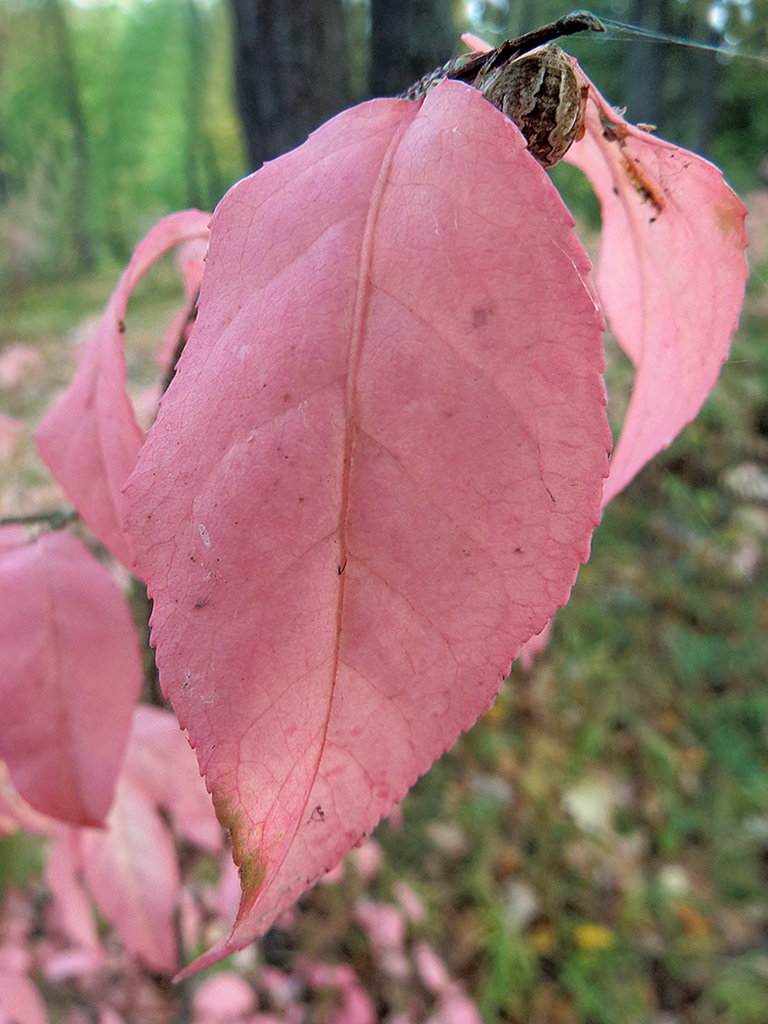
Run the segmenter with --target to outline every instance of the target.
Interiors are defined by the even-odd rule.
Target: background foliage
[[[229,185],[246,170],[239,126],[233,109],[230,12],[223,0],[125,0],[119,3],[57,0],[2,0],[0,18],[0,286],[10,290],[32,280],[70,277],[108,259],[123,261],[146,227],[166,211],[191,206],[211,209]],[[572,39],[569,45],[601,89],[636,120],[653,120],[664,137],[710,154],[741,191],[755,184],[768,148],[768,78],[759,64],[658,42],[647,42],[612,29],[606,38]],[[705,0],[615,0],[595,5],[597,15],[638,22],[685,38],[727,42],[741,53],[765,53],[768,4],[763,0],[714,4]],[[501,0],[453,4],[456,52],[459,33],[468,28],[485,33],[491,41],[521,32],[565,13],[562,0],[510,4]],[[354,101],[368,96],[367,8],[363,0],[346,0],[345,14]],[[578,204],[581,185],[570,199]]]

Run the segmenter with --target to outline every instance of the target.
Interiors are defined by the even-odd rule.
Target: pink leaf
[[[349,858],[354,865],[359,876],[363,881],[370,882],[378,874],[383,858],[383,851],[375,839],[368,838],[349,853]]]
[[[48,1018],[43,1000],[35,985],[25,976],[0,969],[0,1024],[47,1024]]]
[[[307,963],[300,965],[299,970],[309,986],[316,988],[334,987],[338,990],[340,998],[340,1006],[329,1014],[329,1024],[374,1024],[377,1018],[375,1008],[371,999],[362,986],[359,979],[352,968],[346,964]]]
[[[223,848],[223,833],[214,813],[212,803],[199,772],[198,764],[175,716],[169,712],[139,704],[135,709],[132,734],[125,761],[125,775],[136,789],[142,790],[151,801],[171,816],[178,834],[212,853],[218,853]]]
[[[376,901],[360,899],[355,906],[355,916],[358,922],[367,933],[370,941],[373,946],[384,948],[403,948],[405,941],[405,921],[400,911],[392,905]]]
[[[41,376],[45,368],[45,364],[43,358],[37,350],[27,345],[17,344],[5,347],[0,355],[0,387],[10,389],[32,382]]]
[[[154,600],[153,631],[164,688],[189,735],[241,867],[243,898],[233,934],[197,964],[208,964],[255,939],[296,896],[354,845],[492,700],[519,647],[567,599],[597,519],[609,441],[604,411],[602,325],[571,219],[514,125],[462,83],[442,83],[421,105],[383,99],[347,111],[317,131],[308,142],[233,188],[215,214],[198,321],[127,490],[131,534]]]
[[[435,1012],[427,1018],[426,1024],[482,1024],[482,1019],[475,1003],[466,994],[460,985],[457,984],[439,998]]]
[[[52,911],[53,926],[64,933],[71,943],[97,955],[101,948],[95,926],[91,902],[83,886],[81,876],[80,833],[70,826],[60,825],[57,830],[56,840],[48,856],[45,869],[45,879],[53,898]]]
[[[37,835],[55,836],[58,823],[53,819],[36,811],[25,801],[18,794],[11,781],[7,765],[0,760],[0,837],[15,833],[20,828],[27,832]]]
[[[438,995],[449,989],[451,983],[451,979],[445,964],[428,943],[421,941],[415,944],[413,953],[418,975],[425,988],[434,995]]]
[[[394,883],[393,890],[398,903],[407,918],[415,923],[419,923],[425,920],[426,916],[426,909],[422,899],[404,880],[400,879]]]
[[[597,285],[613,331],[637,369],[631,401],[613,457],[604,495],[604,505],[622,489],[646,462],[664,448],[695,418],[717,379],[738,322],[747,277],[745,208],[724,181],[719,170],[700,156],[666,142],[628,123],[590,84],[584,140],[574,145],[565,158],[586,173],[601,203],[603,224]]]
[[[140,690],[142,673],[137,637],[129,607],[113,579],[77,538],[53,531],[0,558],[0,700],[3,708],[0,753],[6,760],[17,790],[36,810],[75,824],[101,825],[109,809],[129,732],[132,712]]]
[[[207,233],[205,238],[194,239],[185,243],[177,249],[175,256],[176,263],[182,276],[186,301],[189,305],[195,300],[202,279],[207,242]],[[157,357],[157,363],[166,374],[177,349],[180,332],[187,326],[189,307],[180,309],[174,317],[165,334],[162,345]],[[185,341],[190,331],[185,331]]]
[[[107,830],[88,830],[81,835],[83,865],[87,884],[102,914],[118,932],[127,947],[141,958],[154,971],[171,972],[177,967],[177,943],[174,925],[174,915],[178,903],[180,884],[176,851],[172,836],[147,798],[122,778],[119,783],[115,804],[109,816]]]
[[[193,1003],[193,1024],[245,1024],[251,1020],[256,1008],[256,996],[250,985],[242,978],[230,971],[224,971],[205,981],[195,992]]]
[[[85,521],[110,552],[130,568],[134,562],[121,523],[122,488],[134,466],[144,436],[137,424],[126,390],[126,367],[124,349],[125,318],[128,299],[136,285],[151,266],[167,251],[188,239],[206,236],[210,215],[190,209],[161,220],[138,246],[109,303],[72,382],[57,404],[42,421],[35,435],[41,456]]]
[[[0,526],[0,556],[4,555],[23,546],[27,540],[27,532],[23,526],[12,524]]]
[[[723,180],[720,170],[698,155],[664,141],[630,124],[608,104],[574,60],[577,73],[589,88],[583,140],[572,147],[564,159],[584,171],[600,200],[603,222],[600,265],[597,276],[599,294],[619,343],[638,368],[631,401],[614,454],[603,500],[604,505],[628,484],[639,470],[695,418],[718,377],[739,319],[747,276],[745,218],[747,210]],[[472,50],[485,51],[491,47],[469,32],[461,37]]]

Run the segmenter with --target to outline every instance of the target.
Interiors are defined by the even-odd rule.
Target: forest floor
[[[719,383],[696,422],[608,506],[568,605],[557,615],[550,644],[528,669],[517,662],[495,705],[419,782],[375,837],[384,854],[381,865],[367,881],[356,868],[304,895],[294,916],[262,942],[261,961],[290,971],[299,957],[351,964],[378,1007],[408,1006],[415,981],[383,971],[353,910],[360,896],[391,902],[398,882],[405,881],[424,903],[425,918],[408,924],[408,943],[426,939],[473,998],[488,1024],[764,1024],[768,1019],[768,289],[768,199],[758,195],[751,206],[752,272],[741,326]],[[36,421],[71,376],[75,349],[87,335],[116,279],[106,274],[87,281],[27,288],[4,303],[0,318],[0,516],[62,505],[62,498],[34,453],[31,437]],[[159,323],[167,323],[179,295],[170,263],[141,288],[129,307],[129,376],[139,405],[151,406]],[[0,840],[0,881],[7,887],[33,884],[11,838]],[[610,393],[626,395],[630,373],[613,350],[609,356]],[[327,1006],[308,1006],[308,1022],[331,1020]]]

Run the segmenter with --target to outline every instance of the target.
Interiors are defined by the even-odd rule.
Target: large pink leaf
[[[130,567],[133,560],[121,522],[122,487],[135,465],[144,436],[137,424],[126,390],[126,366],[124,348],[125,318],[128,299],[141,278],[163,254],[184,241],[206,235],[210,214],[188,209],[160,221],[139,244],[108,305],[72,382],[59,401],[40,424],[36,433],[37,446],[41,456],[85,521],[114,556]]]
[[[101,825],[109,809],[129,733],[132,712],[140,690],[142,674],[137,636],[129,607],[114,580],[75,537],[53,531],[0,557],[0,703],[3,709],[0,748],[18,792],[38,811],[76,824]]]
[[[126,492],[131,536],[155,603],[153,629],[163,685],[191,739],[241,868],[243,899],[233,933],[203,960],[207,964],[250,942],[307,886],[352,847],[492,700],[518,649],[566,601],[598,516],[609,438],[604,412],[602,325],[570,216],[514,126],[465,84],[443,82],[421,105],[381,99],[347,111],[317,131],[305,144],[234,187],[216,211],[197,323]]]
[[[572,147],[566,159],[586,173],[601,203],[603,226],[597,284],[611,327],[637,369],[631,401],[614,454],[604,496],[604,505],[622,489],[646,462],[664,448],[695,418],[717,379],[738,322],[747,275],[745,219],[746,209],[724,181],[719,170],[701,157],[630,125],[590,84],[584,139]]]

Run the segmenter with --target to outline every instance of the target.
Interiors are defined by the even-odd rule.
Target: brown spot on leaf
[[[472,307],[471,312],[471,321],[473,329],[478,329],[483,327],[493,318],[495,311],[493,302],[481,304]]]
[[[644,177],[640,169],[632,158],[625,154],[624,157],[624,169],[632,185],[638,193],[643,201],[651,203],[660,214],[663,209],[664,205],[664,199],[660,193],[648,179]]]

